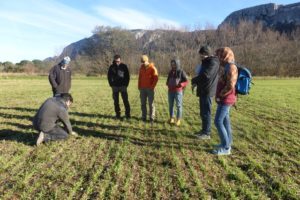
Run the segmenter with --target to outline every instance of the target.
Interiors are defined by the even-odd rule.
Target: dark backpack
[[[252,76],[250,70],[245,67],[235,63],[229,63],[236,65],[236,66],[238,70],[238,74],[236,86],[236,90],[237,94],[245,95],[249,94],[249,92],[251,88],[252,80]],[[229,66],[231,65],[228,64],[225,69],[226,73],[229,70]]]

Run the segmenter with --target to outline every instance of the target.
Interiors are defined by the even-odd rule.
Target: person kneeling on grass
[[[69,118],[68,109],[73,102],[73,98],[72,98],[71,94],[66,93],[62,93],[60,96],[49,98],[45,101],[39,109],[34,117],[33,121],[33,125],[34,129],[40,132],[39,136],[36,143],[37,146],[44,142],[48,142],[52,140],[63,140],[67,138],[69,134],[77,136],[77,133],[73,132]],[[59,124],[59,122],[62,122],[64,126],[63,129]]]
[[[187,86],[188,82],[186,74],[180,66],[180,61],[181,60],[177,59],[175,60],[171,60],[171,69],[168,75],[167,81],[166,84],[168,87],[168,91],[169,111],[170,116],[169,123],[171,124],[175,124],[180,127],[182,115],[183,93],[183,89]],[[174,100],[176,101],[177,113],[177,119],[175,123],[174,112]]]

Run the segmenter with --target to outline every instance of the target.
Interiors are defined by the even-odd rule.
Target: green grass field
[[[119,121],[113,119],[114,113],[112,95],[106,79],[94,78],[77,78],[73,79],[72,92],[75,101],[70,111],[71,122],[75,131],[79,133],[79,138],[72,137],[62,142],[54,142],[36,147],[35,144],[38,134],[32,129],[31,120],[39,106],[52,94],[46,77],[18,77],[0,79],[0,199],[144,199],[300,199],[300,79],[257,79],[250,95],[240,97],[237,105],[239,110],[231,109],[231,117],[234,139],[232,155],[223,157],[210,154],[214,144],[218,144],[219,140],[214,125],[212,132],[212,140],[202,142],[194,137],[194,133],[200,130],[201,122],[199,116],[198,98],[192,94],[189,85],[184,95],[184,119],[181,127],[170,126],[167,122],[168,118],[167,90],[164,79],[160,79],[156,91],[157,122],[153,126],[140,120],[140,103],[136,80],[131,80],[129,94],[132,110],[132,119]],[[217,104],[213,104],[214,111]]]

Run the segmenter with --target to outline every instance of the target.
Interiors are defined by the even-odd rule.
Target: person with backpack
[[[71,76],[72,72],[70,67],[69,66],[70,61],[71,61],[70,57],[67,56],[63,58],[63,59],[60,63],[51,68],[48,78],[52,88],[53,96],[58,96],[63,93],[69,93],[69,92],[71,88]]]
[[[73,97],[67,93],[63,93],[58,96],[52,97],[47,99],[41,106],[37,112],[33,119],[33,126],[35,130],[39,131],[39,136],[36,143],[37,146],[45,142],[45,143],[50,141],[67,139],[69,135],[77,136],[77,133],[73,132],[68,113],[68,109],[73,102]],[[59,124],[61,121],[64,127],[61,127]]]
[[[127,87],[128,87],[130,79],[130,76],[129,71],[127,65],[121,62],[121,56],[119,55],[115,55],[114,58],[112,65],[109,67],[108,74],[108,81],[113,93],[114,107],[117,120],[121,118],[121,112],[119,102],[119,93],[121,93],[121,95],[125,108],[125,115],[128,120],[131,117],[130,112],[130,105],[128,99]]]
[[[183,100],[183,90],[186,86],[188,83],[187,76],[183,69],[181,68],[179,59],[173,59],[175,60],[171,60],[171,69],[168,75],[167,81],[166,84],[168,87],[168,92],[169,112],[170,116],[169,123],[172,124],[176,124],[176,126],[180,126],[182,117],[182,113],[183,107],[182,108]],[[177,113],[176,121],[175,122],[174,113],[174,101],[176,101]]]
[[[142,63],[139,70],[138,87],[138,88],[140,92],[141,108],[142,112],[142,119],[145,123],[146,122],[147,114],[147,109],[146,104],[148,98],[148,101],[150,113],[149,112],[150,118],[150,122],[153,123],[155,117],[155,113],[154,96],[155,95],[154,88],[155,88],[158,81],[158,73],[156,68],[153,63],[150,63],[147,55],[143,55],[141,58],[141,63]]]
[[[197,76],[192,79],[192,91],[197,86],[197,95],[199,98],[200,111],[200,115],[202,122],[202,130],[196,134],[196,137],[200,139],[210,139],[211,127],[211,115],[212,99],[215,94],[218,80],[219,63],[219,59],[215,56],[212,55],[212,49],[208,46],[202,46],[199,51],[200,57],[202,61],[201,68],[198,73]]]
[[[217,145],[215,150],[212,152],[217,155],[227,155],[231,154],[232,137],[232,133],[230,120],[230,116],[229,114],[231,106],[234,105],[237,99],[236,89],[236,85],[238,76],[238,71],[237,67],[235,63],[235,59],[233,51],[228,47],[224,47],[216,50],[216,54],[219,58],[221,67],[223,72],[218,82],[216,94],[216,101],[218,105],[215,117],[215,125],[218,131],[221,143]]]

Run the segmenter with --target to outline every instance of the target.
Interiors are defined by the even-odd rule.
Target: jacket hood
[[[216,54],[219,58],[222,65],[226,64],[227,63],[233,63],[235,60],[234,54],[232,50],[228,47],[222,47],[224,48],[220,48],[216,50]]]
[[[171,60],[171,63],[175,63],[176,65],[176,70],[180,70],[181,69],[180,60],[178,59],[175,59]]]

